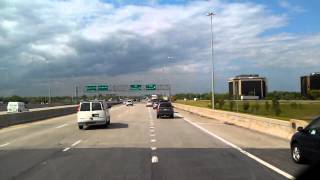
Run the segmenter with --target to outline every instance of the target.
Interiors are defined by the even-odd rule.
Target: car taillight
[[[77,108],[77,112],[80,111],[80,105],[78,105]]]

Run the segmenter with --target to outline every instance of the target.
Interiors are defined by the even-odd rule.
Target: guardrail
[[[76,113],[76,105],[71,105],[71,106],[52,108],[38,110],[34,111],[18,113],[9,113],[0,115],[0,128],[2,128],[14,125],[31,122],[42,120],[55,117]]]
[[[291,139],[292,135],[296,132],[296,128],[300,126],[305,127],[308,123],[304,121],[291,119],[290,121],[286,121],[275,119],[262,117],[251,115],[239,113],[225,111],[219,110],[214,110],[206,108],[197,107],[193,106],[174,103],[175,107],[198,115],[214,119],[232,124],[253,130],[268,134],[282,138],[287,139]]]

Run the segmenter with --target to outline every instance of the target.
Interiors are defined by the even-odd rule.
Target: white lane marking
[[[11,143],[4,143],[6,144],[1,144],[0,147],[4,147],[10,144]]]
[[[69,150],[70,148],[71,147],[66,147],[68,148],[63,149],[63,152],[65,152]]]
[[[79,140],[77,141],[71,145],[71,146],[64,149],[63,148],[63,152],[65,152],[71,149],[71,147],[73,147],[80,143],[82,140]]]
[[[153,125],[152,127],[151,125],[150,129],[154,129]]]
[[[204,128],[197,124],[185,118],[183,119],[192,125],[198,128],[204,132],[221,141],[235,149],[239,151],[243,154],[247,156],[261,164],[265,166],[283,176],[289,179],[295,179],[294,176],[293,176],[282,170],[272,165],[256,156],[246,151],[234,144],[228,141],[213,133]]]
[[[152,135],[152,137],[156,135],[154,134],[150,134],[151,137]]]
[[[55,127],[58,129],[64,127],[68,125],[66,122],[65,124],[63,124],[59,126]]]
[[[150,129],[151,134],[152,133],[156,131],[154,129]]]
[[[82,140],[79,140],[77,141],[70,146],[73,147],[80,143]]]
[[[150,109],[148,107],[149,119],[152,120],[153,119],[152,116]]]
[[[156,156],[152,156],[151,161],[153,163],[158,163],[158,157]]]
[[[154,151],[158,148],[156,147],[151,147],[151,150]]]
[[[178,113],[174,113],[175,116],[178,117],[183,118],[183,116]]]
[[[151,139],[151,142],[156,142],[156,139]]]

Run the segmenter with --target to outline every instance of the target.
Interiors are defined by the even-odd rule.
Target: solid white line
[[[151,150],[154,151],[158,148],[156,147],[151,147]]]
[[[185,118],[183,119],[192,125],[198,128],[206,133],[219,140],[230,146],[239,151],[243,154],[247,156],[261,164],[267,167],[281,175],[289,179],[295,179],[294,176],[291,175],[284,171],[283,171],[276,167],[263,160],[256,156],[246,151],[232,143],[211,132],[197,124]]]
[[[68,125],[66,122],[65,124],[63,124],[59,126],[55,127],[58,128],[56,129],[64,127]]]
[[[0,147],[4,147],[10,144],[11,143],[7,143],[0,145]]]
[[[80,143],[82,140],[79,140],[77,141],[70,146],[73,147]]]
[[[68,148],[63,149],[63,152],[65,152],[69,150],[70,148],[71,147],[66,147]]]
[[[156,156],[152,156],[151,161],[153,163],[158,163],[158,157]]]
[[[151,142],[156,142],[156,139],[151,139]]]

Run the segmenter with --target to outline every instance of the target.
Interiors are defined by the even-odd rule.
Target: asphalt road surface
[[[132,107],[127,107],[122,105],[111,108],[111,124],[108,128],[96,127],[91,127],[86,130],[79,130],[76,123],[76,114],[69,115],[37,122],[0,129],[0,179],[24,179],[37,180],[66,179],[70,180],[83,179],[130,179],[143,180],[157,179],[190,180],[196,179],[233,180],[237,179],[242,180],[259,179],[257,180],[290,179],[305,167],[291,162],[287,141],[216,121],[193,115],[183,111],[176,110],[177,112],[174,119],[157,119],[155,112],[152,108],[148,108],[143,104],[137,104]]]

